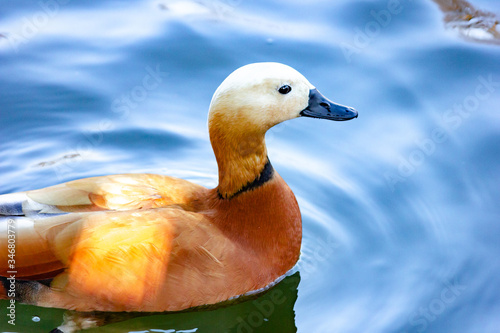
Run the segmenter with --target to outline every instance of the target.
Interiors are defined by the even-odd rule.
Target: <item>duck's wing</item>
[[[200,223],[204,218],[198,213],[187,212],[178,208],[161,208],[157,209],[115,212],[111,211],[67,214],[40,219],[31,220],[29,225],[11,227],[16,231],[15,248],[15,268],[8,268],[8,233],[1,232],[0,241],[0,275],[9,276],[8,271],[15,269],[17,280],[25,280],[42,277],[53,279],[50,283],[50,288],[37,284],[32,287],[18,288],[20,301],[29,301],[34,304],[87,311],[94,309],[121,311],[135,309],[150,308],[158,302],[159,292],[164,287],[169,264],[172,256],[186,256],[186,251],[191,251],[188,244],[177,244],[187,237],[197,244],[203,244],[215,234],[209,230],[210,224]],[[201,252],[198,256],[207,255]]]
[[[129,308],[137,308],[158,292],[166,275],[175,227],[172,222],[185,214],[181,209],[164,209],[159,211],[154,210],[127,212],[104,212],[87,214],[78,220],[61,228],[61,224],[55,229],[44,226],[38,229],[43,234],[54,254],[67,269],[52,280],[50,292],[46,295],[41,294],[38,300],[39,305],[85,309],[111,309],[119,311]]]
[[[124,174],[118,175],[87,178],[64,183],[38,190],[2,195],[0,197],[0,215],[7,216],[44,216],[48,214],[59,214],[67,212],[84,212],[104,210],[121,210],[142,209],[163,207],[171,205],[177,205],[186,210],[193,211],[197,209],[199,202],[198,198],[208,190],[199,185],[177,178],[151,174]]]

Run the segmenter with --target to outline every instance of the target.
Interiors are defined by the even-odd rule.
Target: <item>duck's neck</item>
[[[220,196],[225,199],[231,198],[243,192],[259,185],[271,178],[273,174],[273,170],[267,156],[267,150],[265,144],[265,132],[241,133],[231,133],[226,129],[220,130],[211,128],[210,133],[211,142],[218,165],[219,183],[217,189]]]

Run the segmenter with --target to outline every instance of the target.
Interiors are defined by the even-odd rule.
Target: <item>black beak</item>
[[[311,89],[309,95],[309,102],[308,107],[301,111],[300,115],[303,116],[309,117],[326,119],[338,121],[343,121],[352,119],[358,117],[358,112],[353,108],[334,103],[321,94],[317,89]]]

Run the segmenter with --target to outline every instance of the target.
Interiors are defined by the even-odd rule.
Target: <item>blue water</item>
[[[16,1],[2,1],[0,28],[0,193],[35,189],[82,177],[131,172],[150,172],[179,176],[210,187],[217,186],[217,170],[206,130],[207,109],[214,90],[229,73],[243,64],[260,61],[279,61],[299,69],[326,97],[359,110],[359,119],[340,123],[301,118],[276,126],[266,135],[270,160],[296,194],[302,211],[304,226],[302,253],[297,272],[260,298],[214,310],[142,317],[96,329],[90,332],[409,332],[500,332],[500,46],[461,39],[456,32],[446,29],[435,2],[402,0],[396,8],[393,1],[252,1],[231,0],[207,1]],[[63,311],[17,304],[16,327],[7,324],[7,302],[1,302],[0,332],[47,332],[61,323]],[[498,1],[475,1],[477,7],[499,14]]]

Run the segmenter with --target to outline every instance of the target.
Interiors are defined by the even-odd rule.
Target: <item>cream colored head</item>
[[[209,126],[212,126],[214,121],[226,123],[229,127],[238,127],[238,130],[259,131],[266,131],[273,126],[286,120],[300,117],[300,112],[308,106],[310,89],[315,89],[304,76],[291,67],[278,63],[255,63],[244,66],[236,70],[228,76],[214,93],[210,107],[209,120]]]

